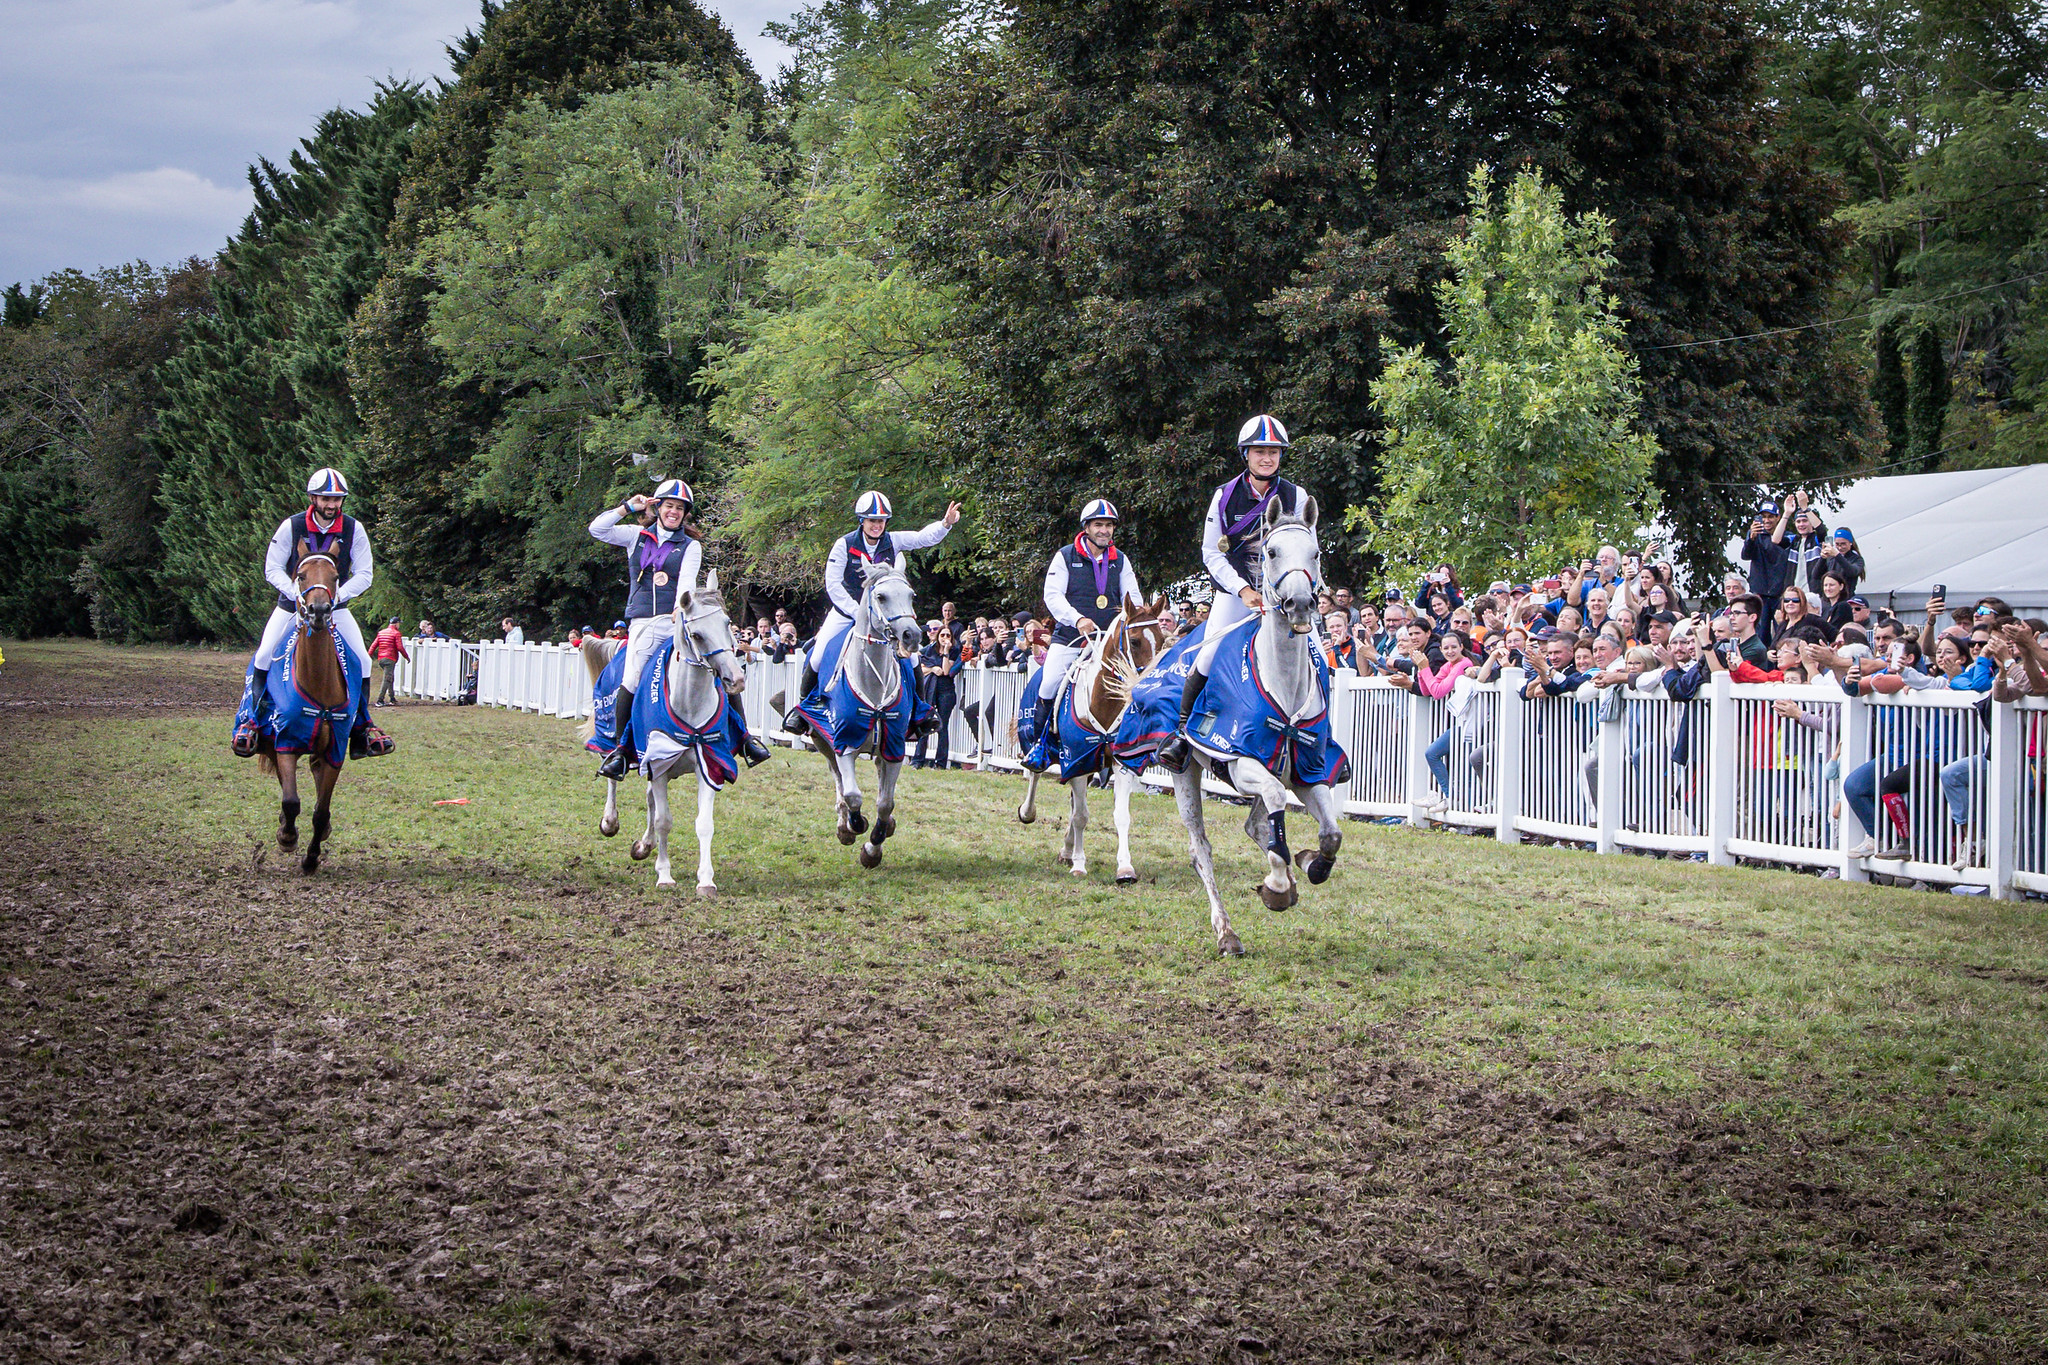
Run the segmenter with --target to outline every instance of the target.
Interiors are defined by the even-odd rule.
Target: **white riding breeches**
[[[835,607],[830,611],[816,634],[808,661],[814,671],[820,671],[819,662],[830,642],[836,639],[850,627],[853,621]]]
[[[271,667],[285,640],[297,625],[298,618],[294,612],[274,607],[252,659],[255,668],[266,670]],[[366,682],[371,677],[372,664],[359,627],[347,607],[338,607],[331,612],[331,620],[356,657]]]
[[[630,622],[626,658],[619,686],[630,691],[636,690],[648,662],[661,643],[673,636],[674,618],[667,614],[638,618]]]
[[[1040,700],[1050,703],[1056,694],[1060,684],[1075,661],[1085,653],[1092,637],[1086,637],[1073,643],[1049,645],[1045,656],[1040,687]]]
[[[1212,599],[1202,646],[1192,668],[1206,677],[1210,675],[1212,662],[1223,635],[1236,625],[1255,614],[1240,597],[1218,591]],[[1310,629],[1314,645],[1319,650],[1325,640],[1322,622],[1319,615]]]

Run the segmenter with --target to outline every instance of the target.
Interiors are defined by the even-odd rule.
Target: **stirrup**
[[[260,722],[253,719],[235,726],[231,736],[231,751],[236,757],[251,758],[258,752],[261,734]]]
[[[631,759],[627,752],[627,745],[623,741],[604,757],[596,775],[614,781],[623,779],[629,770]]]
[[[1168,771],[1176,775],[1181,775],[1186,771],[1191,754],[1191,745],[1184,735],[1176,733],[1159,746],[1155,753],[1155,760]]]
[[[384,756],[395,750],[395,741],[377,727],[368,723],[351,732],[349,744],[349,758],[360,759]]]
[[[762,740],[750,733],[746,737],[742,753],[750,767],[756,767],[772,758],[772,752]]]

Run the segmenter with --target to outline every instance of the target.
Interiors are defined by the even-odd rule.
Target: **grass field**
[[[885,866],[864,874],[832,835],[830,785],[819,758],[782,752],[719,801],[718,902],[693,897],[688,820],[677,828],[681,894],[655,891],[652,870],[594,832],[602,790],[564,722],[472,708],[408,706],[383,714],[401,749],[343,774],[328,868],[309,880],[271,846],[276,788],[225,750],[239,657],[9,641],[0,684],[0,1357],[30,1359],[900,1359],[2047,1360],[2048,922],[2042,907],[1351,824],[1337,874],[1279,915],[1250,895],[1263,860],[1221,811],[1218,862],[1249,956],[1219,962],[1170,801],[1140,798],[1137,888],[1115,889],[1105,801],[1087,882],[1056,865],[1057,824],[1016,825],[1014,778],[909,772]]]

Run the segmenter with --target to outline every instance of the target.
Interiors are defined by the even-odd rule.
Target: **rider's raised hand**
[[[956,501],[950,503],[943,518],[944,522],[949,528],[957,523],[961,514],[961,504]]]

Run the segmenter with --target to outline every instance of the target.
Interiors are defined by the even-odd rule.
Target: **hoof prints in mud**
[[[1768,1352],[1787,1358],[1966,1358],[1977,1327],[2040,1315],[2038,1302],[1998,1297],[2039,1254],[2036,1238],[1965,1198],[1890,1187],[1857,1152],[1807,1149],[1792,1133],[1592,1091],[1545,1099],[1404,1065],[1392,1037],[1364,1045],[1233,1010],[1104,988],[1092,997],[824,975],[664,919],[630,900],[593,906],[582,929],[541,931],[389,881],[348,884],[345,912],[231,870],[168,877],[49,847],[0,874],[1,1213],[11,1244],[0,1264],[0,1355],[318,1357],[332,1341],[383,1359],[575,1357],[596,1360],[1355,1358],[1362,1355],[1633,1361]],[[2007,1268],[1996,1284],[1959,1285],[1971,1263]]]

